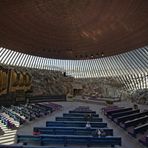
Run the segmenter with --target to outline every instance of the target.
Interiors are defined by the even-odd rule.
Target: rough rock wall
[[[55,71],[38,70],[31,70],[30,72],[32,76],[32,83],[33,95],[64,95],[70,92],[71,92],[72,88],[71,83],[73,80],[73,78],[69,77],[64,77],[64,76],[61,72]]]
[[[97,78],[93,79],[89,78],[85,79],[75,79],[71,77],[65,77],[62,72],[56,71],[43,70],[27,68],[17,67],[13,67],[20,70],[25,70],[29,72],[32,76],[32,88],[33,92],[32,94],[33,96],[40,95],[46,96],[47,95],[60,95],[73,94],[73,89],[81,89],[80,94],[81,95],[92,95],[100,97],[122,97],[123,95],[123,91],[122,89],[123,85],[115,79],[111,78]],[[125,96],[128,94],[124,93],[124,97]]]
[[[70,93],[71,93],[72,89],[72,85],[73,79],[72,77],[65,77],[63,73],[59,71],[52,71],[46,70],[34,69],[22,67],[9,66],[3,65],[1,66],[8,68],[12,68],[20,70],[29,72],[31,74],[32,78],[32,91],[33,91],[31,95],[34,96],[38,96],[43,95],[41,96],[56,95],[64,95]]]
[[[140,104],[147,104],[148,106],[148,89],[140,89],[135,91],[131,94],[131,98],[132,102]]]
[[[55,95],[72,94],[75,87],[73,86],[76,86],[76,89],[80,88],[82,89],[80,95],[95,95],[99,97],[121,97],[121,94],[122,86],[124,86],[114,79],[110,78],[106,78],[90,79],[76,79],[69,77],[64,77],[64,76],[61,72],[55,71],[37,70],[30,70],[30,72],[32,76],[32,81],[33,95]]]
[[[121,83],[116,80],[112,78],[96,78],[94,79],[79,79],[75,80],[76,82],[81,84],[83,89],[82,92],[83,95],[91,95],[99,97],[121,97],[122,93],[123,93],[123,89],[122,91],[123,85]]]
[[[78,84],[76,88],[78,88],[78,86],[83,89],[82,90],[80,94],[81,95],[95,95],[99,97],[121,97],[122,84],[121,84],[116,80],[112,78],[107,78],[89,79],[76,79],[69,77],[64,77],[64,75],[60,72],[56,71],[38,70],[33,69],[29,69],[30,74],[31,72],[32,77],[32,81],[33,95],[56,95],[71,94],[73,93],[74,85],[74,84]]]

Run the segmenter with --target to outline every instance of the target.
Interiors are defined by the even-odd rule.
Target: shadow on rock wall
[[[131,94],[131,98],[132,102],[133,102],[136,103],[134,102],[141,104],[147,104],[148,106],[148,89],[140,89],[135,91]]]
[[[81,84],[83,89],[81,92],[82,92],[82,95],[94,96],[99,97],[121,97],[121,91],[123,87],[123,84],[122,84],[115,79],[113,78],[91,78],[87,79],[79,79],[75,80],[76,82]]]
[[[55,71],[38,70],[31,70],[30,72],[32,76],[32,82],[33,96],[40,95],[46,96],[47,95],[65,95],[72,91],[72,88],[71,83],[73,80],[73,78],[69,77],[65,77],[61,72]]]

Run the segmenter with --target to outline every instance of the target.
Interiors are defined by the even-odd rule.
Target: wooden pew
[[[27,106],[26,108],[35,114],[36,117],[40,117],[44,114],[39,110],[30,106]]]
[[[117,118],[120,117],[127,115],[134,114],[135,113],[139,113],[140,112],[139,108],[138,110],[134,110],[126,111],[118,113],[115,113],[111,115],[111,119]]]
[[[17,113],[18,113],[22,116],[23,116],[30,121],[31,121],[35,118],[31,115],[31,113],[25,110],[24,109],[17,106],[15,106],[11,105],[11,109]]]
[[[3,135],[4,133],[4,132],[0,126],[0,135]]]
[[[117,120],[117,123],[124,122],[128,121],[129,120],[135,119],[139,117],[144,117],[142,116],[148,115],[148,111],[143,111],[145,112],[137,113],[133,114],[120,117],[119,117],[115,120]]]
[[[46,127],[50,127],[48,126],[55,127],[85,127],[86,126],[86,122],[72,121],[73,122],[67,121],[47,121],[46,123]],[[92,128],[93,127],[99,128],[103,128],[107,127],[107,123],[97,122],[90,122]]]
[[[43,146],[43,145],[56,144],[63,144],[64,146],[73,144],[75,145],[79,145],[96,146],[110,146],[115,147],[113,146],[117,145],[121,146],[121,137],[115,137],[111,136],[107,137],[100,137],[84,136],[70,136],[48,135],[41,135],[37,136],[29,135],[17,135],[17,143],[21,142],[32,143],[41,143],[39,144]]]
[[[34,127],[33,132],[34,135],[42,134],[55,135],[93,135],[97,129],[98,128],[93,128],[77,127]],[[113,136],[113,129],[105,128],[101,128],[105,133],[106,136]]]
[[[88,114],[80,113],[65,113],[64,112],[63,117],[84,117]],[[97,114],[93,114],[90,116],[95,117],[99,117],[99,115]]]
[[[62,109],[63,107],[63,106],[55,103],[49,102],[44,103],[46,102],[42,103],[41,104],[45,105],[43,104],[50,106],[52,109],[52,111],[57,111]]]
[[[28,112],[35,117],[39,117],[38,118],[41,116],[39,111],[35,111],[34,109],[30,108],[29,107],[24,105],[21,105],[19,106]]]
[[[129,111],[133,109],[131,108],[119,108],[121,109],[116,109],[109,111],[106,112],[106,115],[109,116],[110,116],[115,113],[121,113],[119,112]]]
[[[118,106],[114,105],[110,106],[109,106],[101,108],[102,111],[106,111],[119,108]]]
[[[5,127],[12,129],[16,128],[15,124],[14,124],[7,118],[2,114],[0,114],[0,121],[5,125],[7,126]]]
[[[92,114],[96,114],[96,111],[78,111],[72,110],[74,111],[69,111],[69,113],[84,113],[85,114],[87,113],[90,114],[88,113]]]
[[[18,146],[18,145],[0,145],[0,148],[24,148],[23,146]],[[29,148],[29,147],[26,147],[26,148]],[[30,148],[33,148],[33,147],[30,147]],[[35,148],[35,147],[34,147]]]
[[[102,112],[104,112],[104,115],[107,115],[108,112],[111,111],[119,109],[123,109],[125,107],[112,106],[110,107],[108,107],[102,108]]]
[[[53,110],[51,106],[50,105],[49,103],[49,105],[40,103],[35,104],[45,109],[47,110],[45,111],[50,111],[52,114]]]
[[[148,147],[148,135],[144,136],[143,137],[139,139],[139,142],[143,144],[144,146]]]
[[[89,110],[90,109],[89,106],[78,106],[78,107],[73,110]]]
[[[125,129],[129,127],[138,125],[139,123],[143,123],[148,121],[148,116],[144,116],[144,117],[137,118],[129,121],[127,121],[123,124],[123,128],[125,128]]]
[[[29,108],[27,109],[31,109],[37,112],[41,115],[45,115],[50,114],[45,110],[44,110],[41,108],[35,105],[28,104],[30,105],[26,106]]]
[[[6,108],[2,106],[2,111],[6,113],[7,114],[16,121],[18,121],[20,125],[26,122],[25,121],[25,120],[15,113],[14,113]]]
[[[49,114],[50,111],[46,108],[42,107],[37,104],[31,104],[31,106],[36,108],[43,112],[45,115]]]
[[[0,145],[0,148],[63,148],[61,147],[55,147],[43,146],[45,147],[41,146],[33,146],[29,145],[31,146],[27,145],[28,146],[24,145]]]
[[[137,134],[140,133],[146,132],[148,129],[148,123],[145,123],[145,124],[135,127],[133,130],[128,132],[128,133],[134,137],[136,137]]]
[[[85,121],[87,120],[83,117],[56,117],[56,119],[55,117],[56,121]],[[102,118],[95,117],[89,120],[92,122],[102,122],[103,121]]]

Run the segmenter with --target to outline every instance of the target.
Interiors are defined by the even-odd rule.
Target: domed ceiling
[[[29,54],[43,57],[59,59],[81,59],[98,58],[102,56],[109,56],[118,54],[148,45],[148,0],[76,0],[0,0],[0,47],[2,47]]]

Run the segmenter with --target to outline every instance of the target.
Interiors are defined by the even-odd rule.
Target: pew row
[[[142,136],[139,140],[139,142],[143,144],[143,145],[148,147],[148,135],[144,136]]]
[[[80,106],[76,108],[75,107],[74,111],[90,111],[92,110],[88,107],[90,106]]]
[[[32,115],[33,115],[34,119],[36,117],[40,118],[38,117],[42,116],[41,112],[37,111],[39,110],[35,110],[32,108],[30,108],[26,105],[20,105],[21,109],[25,109],[24,110]]]
[[[85,127],[86,126],[86,122],[72,121],[74,122],[66,121],[47,121],[46,123],[46,127],[52,126],[53,127]],[[107,123],[97,122],[90,122],[91,126],[91,127],[102,128],[107,127]]]
[[[30,143],[38,143],[43,146],[43,145],[56,144],[63,144],[65,146],[73,144],[75,145],[79,145],[96,146],[110,146],[115,147],[113,146],[117,145],[121,146],[121,137],[114,137],[110,136],[106,137],[100,137],[84,136],[67,136],[51,135],[39,135],[35,136],[31,135],[17,135],[17,143],[21,142]]]
[[[0,114],[0,119],[1,123],[2,123],[8,128],[12,129],[16,129],[16,127],[14,123],[13,123],[6,117],[2,114]]]
[[[4,132],[0,126],[0,135],[3,135],[4,133]]]
[[[39,103],[35,104],[45,109],[47,110],[45,111],[50,111],[51,114],[53,111],[54,111],[52,107],[51,108],[50,104]]]
[[[132,110],[132,108],[118,108],[120,109],[115,109],[107,111],[106,114],[108,117],[112,115],[113,114],[123,112]]]
[[[55,117],[56,121],[86,121],[88,120],[83,117],[56,117],[56,119]],[[89,120],[89,121],[94,122],[102,122],[103,121],[102,118],[95,117],[90,119]]]
[[[137,134],[146,132],[148,129],[148,123],[144,123],[146,124],[143,124],[132,129],[131,129],[128,133],[134,137],[136,137]]]
[[[45,104],[46,106],[46,104],[50,106],[51,107],[53,111],[62,110],[63,106],[61,105],[50,102],[43,102],[45,103],[40,103],[44,105]]]
[[[63,117],[84,117],[89,114],[79,113],[65,113],[64,112]],[[99,117],[99,115],[97,114],[91,114],[92,117]]]
[[[129,121],[124,122],[126,123],[121,124],[121,128],[122,127],[126,129],[132,126],[135,126],[141,123],[144,123],[148,121],[148,116],[144,116],[144,117],[137,118]]]
[[[113,120],[115,118],[121,117],[132,114],[137,113],[141,112],[140,111],[139,108],[138,110],[134,110],[124,111],[119,113],[115,113],[109,116],[109,118],[111,118]],[[116,120],[115,119],[115,121],[116,121]]]
[[[55,147],[43,146],[45,147],[41,146],[37,146],[25,145],[0,145],[0,148],[64,148],[62,147]]]
[[[86,111],[88,110],[84,111],[80,111],[72,110],[74,111],[69,111],[69,113],[82,113],[87,114],[85,113],[90,114],[96,114],[96,111],[90,111],[92,110]]]
[[[11,109],[22,116],[23,116],[30,121],[33,121],[31,120],[35,119],[35,117],[31,115],[31,113],[26,110],[24,110],[24,109],[17,106],[15,106],[11,105]]]
[[[146,112],[136,113],[132,114],[120,117],[117,118],[116,121],[118,124],[123,123],[129,120],[132,120],[137,118],[142,117],[146,115],[148,115],[148,111],[144,111]]]
[[[46,109],[43,108],[39,106],[38,106],[35,104],[30,104],[28,107],[38,111],[44,114],[45,115],[49,114],[48,110],[47,112]]]
[[[105,114],[106,112],[107,111],[120,108],[120,107],[113,105],[111,106],[104,107],[101,109]]]
[[[19,122],[20,125],[26,122],[25,120],[15,113],[6,108],[2,106],[2,112],[6,113],[8,115],[16,121]]]
[[[33,132],[34,135],[44,134],[53,135],[92,135],[96,132],[97,128],[90,128],[74,127],[34,127]],[[100,128],[105,132],[105,136],[113,136],[113,129],[105,128]]]

